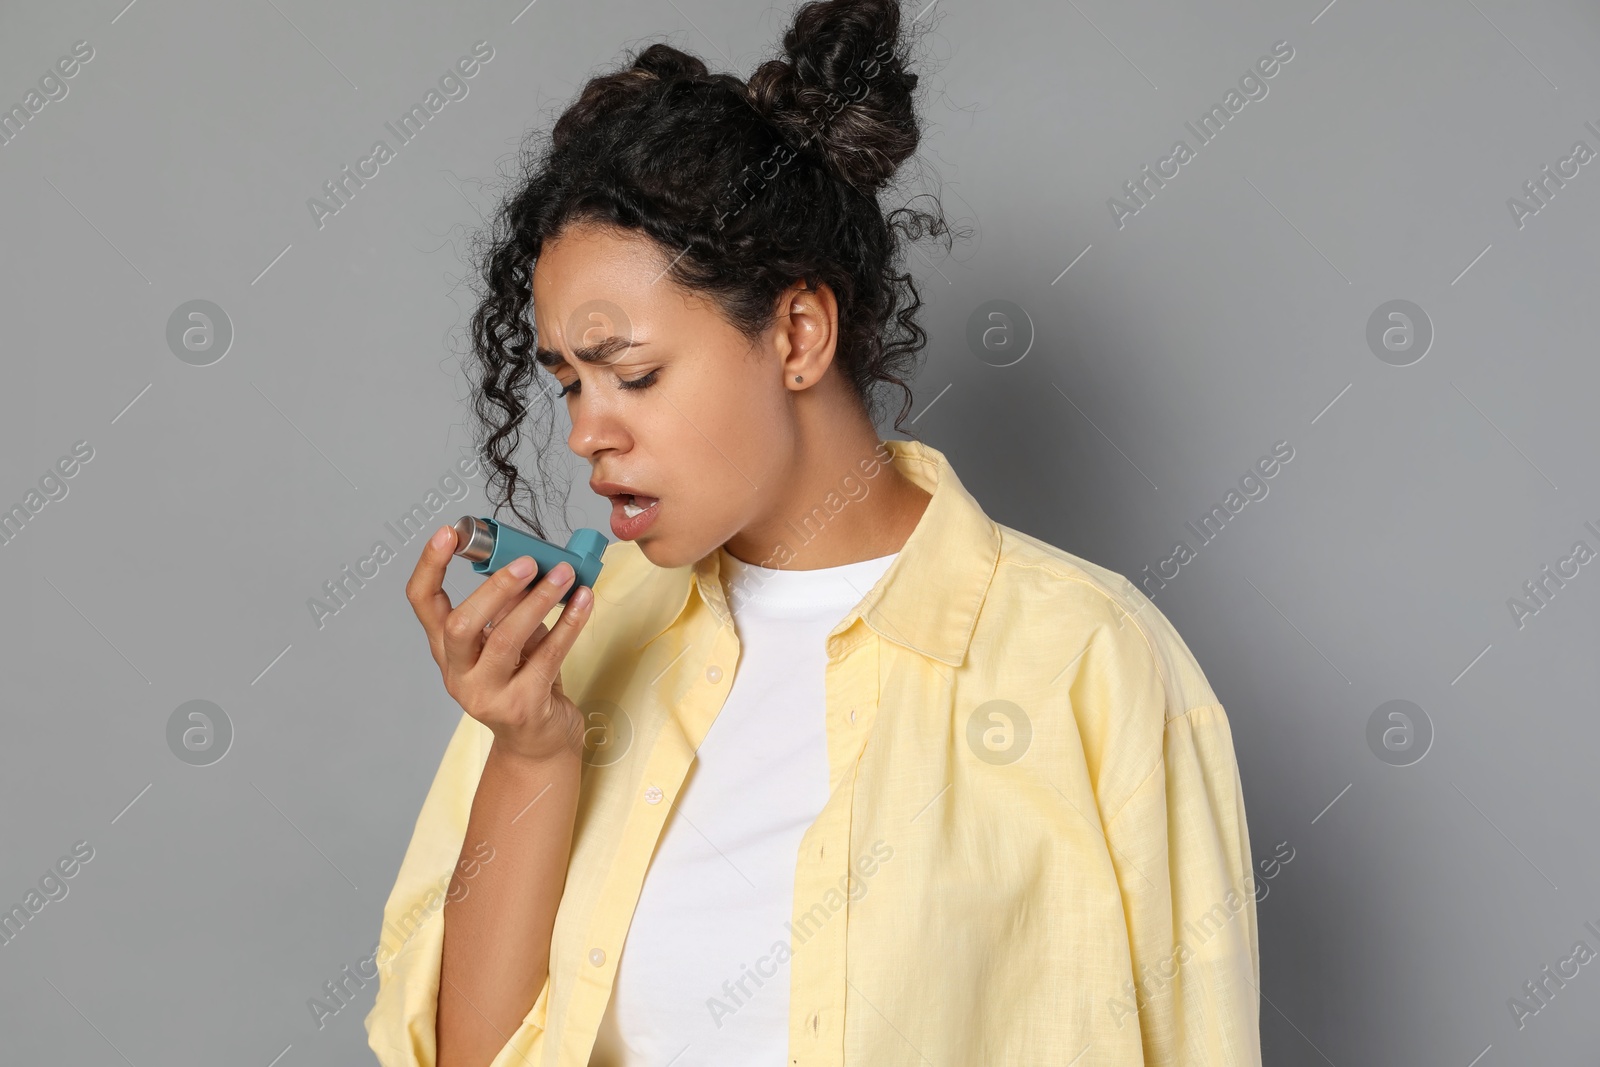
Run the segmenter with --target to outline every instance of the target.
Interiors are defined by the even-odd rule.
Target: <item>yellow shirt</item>
[[[1226,714],[1185,643],[1150,600],[1124,577],[989,519],[941,453],[923,443],[891,440],[879,451],[932,498],[891,568],[827,637],[826,706],[829,799],[798,848],[790,936],[790,1067],[1260,1065],[1256,891],[1241,788]],[[652,852],[693,759],[731,686],[740,648],[719,575],[721,549],[679,569],[656,568],[631,541],[607,546],[592,616],[563,664],[563,685],[590,725],[568,877],[553,929],[549,980],[491,1067],[585,1067]],[[365,1021],[370,1045],[383,1067],[433,1067],[444,901],[492,734],[463,713],[425,800],[382,917],[377,1001]],[[870,490],[880,465],[869,459],[813,512],[808,537]]]

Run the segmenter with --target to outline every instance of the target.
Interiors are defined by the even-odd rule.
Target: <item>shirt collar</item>
[[[997,563],[1001,544],[1000,530],[963,486],[943,453],[920,441],[885,440],[896,469],[932,495],[924,513],[885,574],[841,622],[835,632],[846,630],[858,616],[884,639],[954,667],[962,663]],[[681,588],[666,599],[671,606],[664,621],[647,628],[641,649],[678,621],[695,592],[722,620],[731,623],[720,576],[720,546],[694,563],[669,572]]]

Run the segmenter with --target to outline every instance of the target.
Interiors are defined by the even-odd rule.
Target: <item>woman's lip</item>
[[[636,489],[625,484],[596,479],[589,482],[591,490],[598,495],[615,498],[620,495],[638,494]]]
[[[612,495],[612,513],[610,519],[610,524],[613,535],[619,540],[631,540],[639,536],[655,522],[660,510],[659,500],[645,511],[635,516],[629,517],[623,509],[627,494]]]

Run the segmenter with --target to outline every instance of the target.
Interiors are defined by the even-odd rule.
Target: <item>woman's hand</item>
[[[582,757],[583,722],[578,707],[563,693],[559,667],[591,613],[594,592],[586,585],[573,592],[552,631],[543,621],[574,577],[572,567],[563,561],[530,589],[525,589],[536,564],[526,555],[497,571],[455,609],[443,587],[443,578],[455,544],[455,529],[446,525],[425,545],[406,588],[406,595],[427,634],[433,656],[441,671],[447,692],[470,715],[493,731],[496,749],[536,762],[563,756]]]

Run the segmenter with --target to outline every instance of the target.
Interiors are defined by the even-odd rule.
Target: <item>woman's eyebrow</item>
[[[574,354],[581,362],[607,364],[613,362],[615,353],[633,348],[645,346],[649,342],[637,341],[621,336],[612,336],[594,344],[574,350]],[[551,368],[557,367],[566,360],[559,352],[538,347],[535,352],[535,359],[540,365]]]

